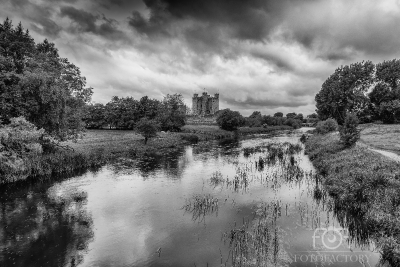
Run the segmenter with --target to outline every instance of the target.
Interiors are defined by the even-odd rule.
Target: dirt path
[[[400,156],[392,152],[387,151],[383,150],[376,149],[369,147],[367,148],[371,150],[372,151],[374,151],[379,153],[389,158],[398,162],[400,162]]]

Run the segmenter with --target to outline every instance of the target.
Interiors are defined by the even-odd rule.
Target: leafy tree
[[[86,125],[86,128],[93,129],[98,129],[103,127],[103,126],[107,124],[107,116],[106,109],[105,105],[98,103],[94,104],[91,104],[86,106],[85,115],[83,119]]]
[[[239,112],[235,111],[231,111],[230,109],[225,109],[227,110],[222,111],[217,118],[217,123],[221,129],[223,129],[229,131],[233,131],[244,125],[245,121],[243,117]]]
[[[291,113],[287,113],[286,116],[287,119],[291,118],[295,118],[297,114],[293,112]]]
[[[321,90],[315,97],[318,116],[319,114],[320,119],[326,119],[330,117],[335,118],[339,124],[343,123],[347,112],[352,112],[357,114],[367,108],[369,104],[369,99],[365,96],[366,92],[374,81],[374,64],[370,61],[363,61],[364,62],[339,67],[335,71],[323,84]]]
[[[160,106],[160,110],[157,118],[161,125],[161,129],[165,131],[179,131],[186,123],[186,112],[187,108],[184,103],[183,98],[181,94],[176,94],[170,95],[168,94],[164,99]]]
[[[296,119],[301,121],[302,123],[304,119],[304,118],[302,113],[300,113],[296,115],[295,118]]]
[[[256,119],[260,120],[262,117],[261,112],[259,111],[254,111],[249,117],[249,118]]]
[[[357,128],[359,122],[357,116],[354,114],[348,113],[346,116],[345,121],[343,125],[340,129],[340,139],[342,143],[343,143],[345,147],[350,147],[354,145],[359,139],[360,137],[360,133],[358,129]]]
[[[82,120],[84,105],[89,102],[92,94],[92,88],[87,88],[85,79],[81,74],[78,67],[58,55],[58,51],[53,44],[46,40],[36,45],[28,31],[24,31],[20,23],[15,29],[7,18],[0,26],[0,120],[7,124],[14,117],[23,116],[38,127],[46,130],[49,134],[62,140],[76,138],[84,127]]]
[[[159,126],[156,121],[147,119],[148,118],[143,118],[137,123],[136,128],[137,130],[145,139],[144,143],[147,144],[148,139],[157,136],[157,132],[159,128]]]
[[[117,129],[132,129],[136,123],[140,120],[139,107],[139,102],[131,97],[122,98],[115,96],[107,103],[105,107],[106,111],[106,120],[110,127],[114,127]]]
[[[315,113],[314,113],[307,115],[307,118],[313,118],[317,119],[318,117],[319,116]]]
[[[397,120],[400,120],[400,100],[398,99],[397,99],[385,102],[381,102],[378,108],[378,110],[379,118],[385,123],[393,123]]]
[[[283,117],[283,113],[282,112],[278,112],[274,114],[274,117]]]
[[[400,100],[400,60],[394,59],[389,61],[385,61],[376,65],[376,80],[377,82],[373,89],[369,95],[371,102],[371,109],[376,119],[381,120],[386,123],[393,123],[399,119],[400,111],[398,104]]]
[[[292,127],[295,129],[301,128],[302,124],[302,121],[292,118],[289,118],[285,120],[284,124]]]
[[[396,59],[392,59],[394,60],[385,61],[376,65],[376,77],[378,81],[381,81],[387,84],[393,89],[397,88],[399,86],[400,78],[400,60]]]

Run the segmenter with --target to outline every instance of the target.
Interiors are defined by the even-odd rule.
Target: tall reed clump
[[[218,207],[219,203],[218,198],[214,198],[213,196],[209,195],[196,195],[191,198],[187,199],[185,205],[181,208],[188,212],[192,214],[192,220],[194,221],[198,221],[200,222],[205,220],[206,215],[210,215],[215,213],[218,214]]]
[[[353,239],[362,240],[366,237],[371,237],[381,250],[382,261],[390,266],[400,266],[400,223],[398,219],[400,208],[399,194],[400,190],[400,164],[366,148],[353,146],[345,150],[337,135],[328,135],[324,136],[316,135],[309,138],[306,143],[306,152],[322,176],[323,182],[328,193],[333,197],[335,205],[334,210],[341,224],[349,227]],[[354,225],[357,225],[363,229],[357,229]]]
[[[233,228],[222,235],[223,242],[229,245],[230,251],[230,260],[233,266],[284,266],[291,261],[283,248],[282,235],[282,230],[276,225],[277,218],[281,216],[280,209],[280,203],[260,203],[256,211],[256,216],[254,220],[250,221],[243,221],[242,226],[237,227],[235,222]]]

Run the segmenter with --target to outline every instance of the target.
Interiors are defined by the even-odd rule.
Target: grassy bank
[[[398,124],[390,125],[386,124],[366,124],[360,125],[361,133],[361,142],[369,146],[379,149],[388,150],[400,155],[400,125]]]
[[[182,129],[182,133],[189,133],[197,135],[201,141],[207,140],[220,139],[231,138],[235,137],[235,134],[236,133],[220,129],[217,125],[185,125]],[[265,128],[263,127],[243,127],[238,129],[237,134],[240,136],[246,136],[256,134],[265,134],[277,131],[284,130],[290,130],[294,128],[284,125],[281,126],[269,126]]]
[[[309,138],[306,143],[306,152],[321,175],[323,182],[328,193],[333,197],[335,214],[341,223],[349,228],[351,236],[361,244],[371,237],[381,249],[382,261],[390,266],[400,266],[400,164],[362,146],[357,146],[345,150],[340,143],[338,133],[324,135],[316,135]]]
[[[234,137],[234,133],[222,130],[215,126],[207,126],[197,125],[195,126],[185,126],[181,133],[159,133],[157,137],[150,139],[146,145],[144,145],[144,138],[132,131],[108,130],[91,130],[87,131],[84,138],[75,142],[66,142],[61,145],[68,147],[68,149],[59,149],[53,153],[43,155],[15,157],[1,164],[0,173],[0,183],[7,183],[34,178],[45,178],[60,174],[72,174],[77,171],[101,166],[120,157],[138,158],[150,155],[162,155],[176,150],[192,142],[204,141]],[[243,128],[239,130],[239,136],[271,132],[279,130],[291,129],[291,127],[284,126],[282,127],[260,128]]]

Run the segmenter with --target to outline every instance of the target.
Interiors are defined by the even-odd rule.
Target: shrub
[[[232,111],[228,109],[222,111],[219,115],[217,119],[217,123],[221,129],[229,131],[233,131],[244,125],[245,121],[243,117],[240,113],[236,111]]]
[[[181,135],[181,139],[182,139],[189,142],[196,143],[199,141],[199,137],[195,134],[183,134]]]
[[[144,143],[147,144],[148,139],[153,137],[157,136],[157,132],[159,128],[158,124],[154,121],[146,119],[148,118],[143,118],[137,123],[136,128],[136,129],[145,139]]]
[[[304,134],[302,134],[301,138],[300,136],[300,141],[303,143],[305,143],[307,139],[307,136]]]
[[[358,129],[357,128],[359,122],[357,117],[355,114],[349,113],[346,116],[345,121],[343,125],[340,130],[340,139],[342,143],[345,147],[350,147],[354,145],[359,139],[360,137],[360,133]]]
[[[326,133],[335,131],[338,129],[338,125],[335,119],[330,118],[326,120],[318,122],[317,126],[316,127],[316,132],[320,134],[326,134]]]
[[[302,124],[302,121],[301,121],[297,119],[292,118],[288,118],[284,123],[286,125],[293,127],[295,129],[301,128]]]

